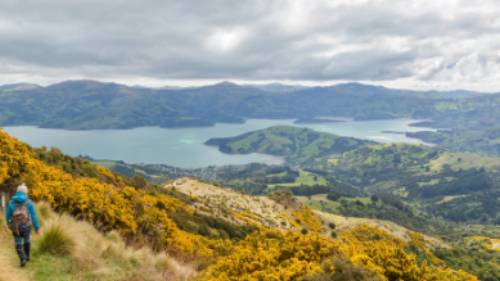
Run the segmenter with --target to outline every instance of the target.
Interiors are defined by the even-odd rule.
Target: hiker
[[[40,225],[35,210],[34,203],[28,198],[28,188],[24,183],[18,186],[17,191],[11,199],[8,205],[6,215],[6,220],[14,235],[16,251],[20,259],[21,268],[22,266],[23,268],[30,259],[30,253],[31,243],[30,239],[32,228],[33,226],[37,234],[39,233]]]

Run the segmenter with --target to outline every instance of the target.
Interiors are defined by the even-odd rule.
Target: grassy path
[[[3,213],[0,211],[0,281],[162,281],[166,280],[173,281],[186,281],[197,272],[191,266],[180,263],[163,253],[155,254],[148,247],[136,248],[127,246],[118,233],[112,232],[104,235],[98,231],[91,225],[85,222],[78,221],[67,215],[59,215],[50,210],[47,204],[39,203],[38,208],[38,213],[42,223],[42,231],[40,236],[33,236],[32,259],[25,268],[21,268],[15,251],[13,238],[3,219]],[[62,255],[53,255],[41,250],[40,245],[50,232],[57,228],[72,241],[70,253]],[[56,240],[58,246],[65,241]]]
[[[30,277],[31,273],[28,267],[24,268],[19,268],[19,261],[14,248],[14,242],[12,237],[9,231],[2,220],[0,220],[0,281],[27,281],[32,280]],[[3,219],[3,213],[0,213],[0,215]]]

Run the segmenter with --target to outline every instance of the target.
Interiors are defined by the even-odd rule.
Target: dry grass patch
[[[410,234],[412,231],[406,228],[391,221],[376,219],[349,217],[327,213],[316,210],[314,211],[321,219],[327,223],[331,223],[335,224],[336,228],[335,229],[340,232],[349,230],[354,228],[360,225],[365,225],[377,228],[387,232],[396,237],[405,241],[409,241],[411,239]],[[444,241],[430,236],[424,235],[424,239],[428,245],[439,246],[446,246]]]
[[[182,178],[166,185],[165,188],[171,188],[191,196],[199,200],[195,205],[198,210],[207,213],[239,223],[252,222],[272,227],[289,228],[290,224],[283,214],[286,211],[284,207],[267,197],[246,195],[227,188],[219,187],[211,184],[188,178]]]
[[[112,276],[117,280],[129,278],[135,278],[131,280],[149,281],[172,280],[180,281],[187,280],[194,272],[188,270],[189,266],[182,266],[163,253],[158,254],[154,253],[149,248],[143,247],[137,249],[126,245],[120,236],[117,232],[111,232],[104,236],[89,224],[75,221],[70,217],[64,215],[57,218],[59,224],[67,226],[68,231],[76,242],[75,250],[73,256],[74,258],[81,267],[91,271],[95,276],[99,276],[105,279]]]

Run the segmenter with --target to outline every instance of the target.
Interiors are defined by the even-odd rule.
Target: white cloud
[[[209,51],[222,52],[227,52],[232,50],[236,48],[241,44],[242,44],[247,35],[247,33],[244,29],[240,28],[230,28],[226,29],[220,28],[210,34],[206,40],[206,46]]]
[[[315,19],[313,18],[314,14],[314,11],[317,6],[316,1],[300,0],[286,0],[284,1],[277,1],[275,2],[272,10],[270,11],[272,15],[272,20],[276,26],[280,27],[280,30],[288,33],[299,33],[305,31],[307,27],[314,23]]]

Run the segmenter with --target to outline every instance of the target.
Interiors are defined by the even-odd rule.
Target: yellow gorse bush
[[[291,222],[297,227],[301,227],[302,226],[306,228],[307,230],[315,232],[320,232],[324,229],[321,221],[314,213],[311,208],[310,208],[306,206],[301,206],[301,207],[297,209],[294,213],[294,215],[296,219],[296,223]]]
[[[199,280],[300,280],[309,274],[313,274],[321,271],[321,261],[326,258],[334,254],[336,246],[334,241],[316,233],[312,233],[304,235],[292,231],[284,232],[269,229],[264,231],[264,229],[250,235],[244,240],[239,242],[230,250],[230,254],[224,257],[219,258],[215,263],[205,270],[199,278]]]
[[[427,260],[420,264],[417,261],[415,254],[406,250],[412,243],[416,243],[423,247],[421,237],[413,235],[412,239],[409,243],[394,237],[382,230],[364,225],[360,225],[349,231],[342,234],[340,238],[339,248],[344,255],[350,258],[353,263],[360,265],[374,272],[379,276],[381,280],[429,281],[433,280],[470,281],[478,280],[474,276],[462,271],[454,271],[448,268],[442,267],[440,260],[436,264],[432,264],[426,261],[428,260],[432,261],[436,258],[429,252],[425,252]]]
[[[394,237],[384,231],[371,227],[361,225],[342,234],[339,239],[334,240],[315,232],[310,232],[304,235],[293,231],[282,231],[267,229],[262,229],[250,235],[244,240],[239,242],[230,250],[230,254],[218,259],[199,276],[199,280],[278,280],[282,281],[293,280],[314,280],[314,275],[319,273],[327,266],[331,272],[335,270],[335,265],[324,263],[333,257],[347,258],[352,262],[376,274],[379,280],[390,281],[438,281],[442,280],[461,281],[478,281],[476,277],[460,270],[456,271],[438,264],[432,264],[426,261],[419,264],[414,253],[406,250],[410,243]]]

